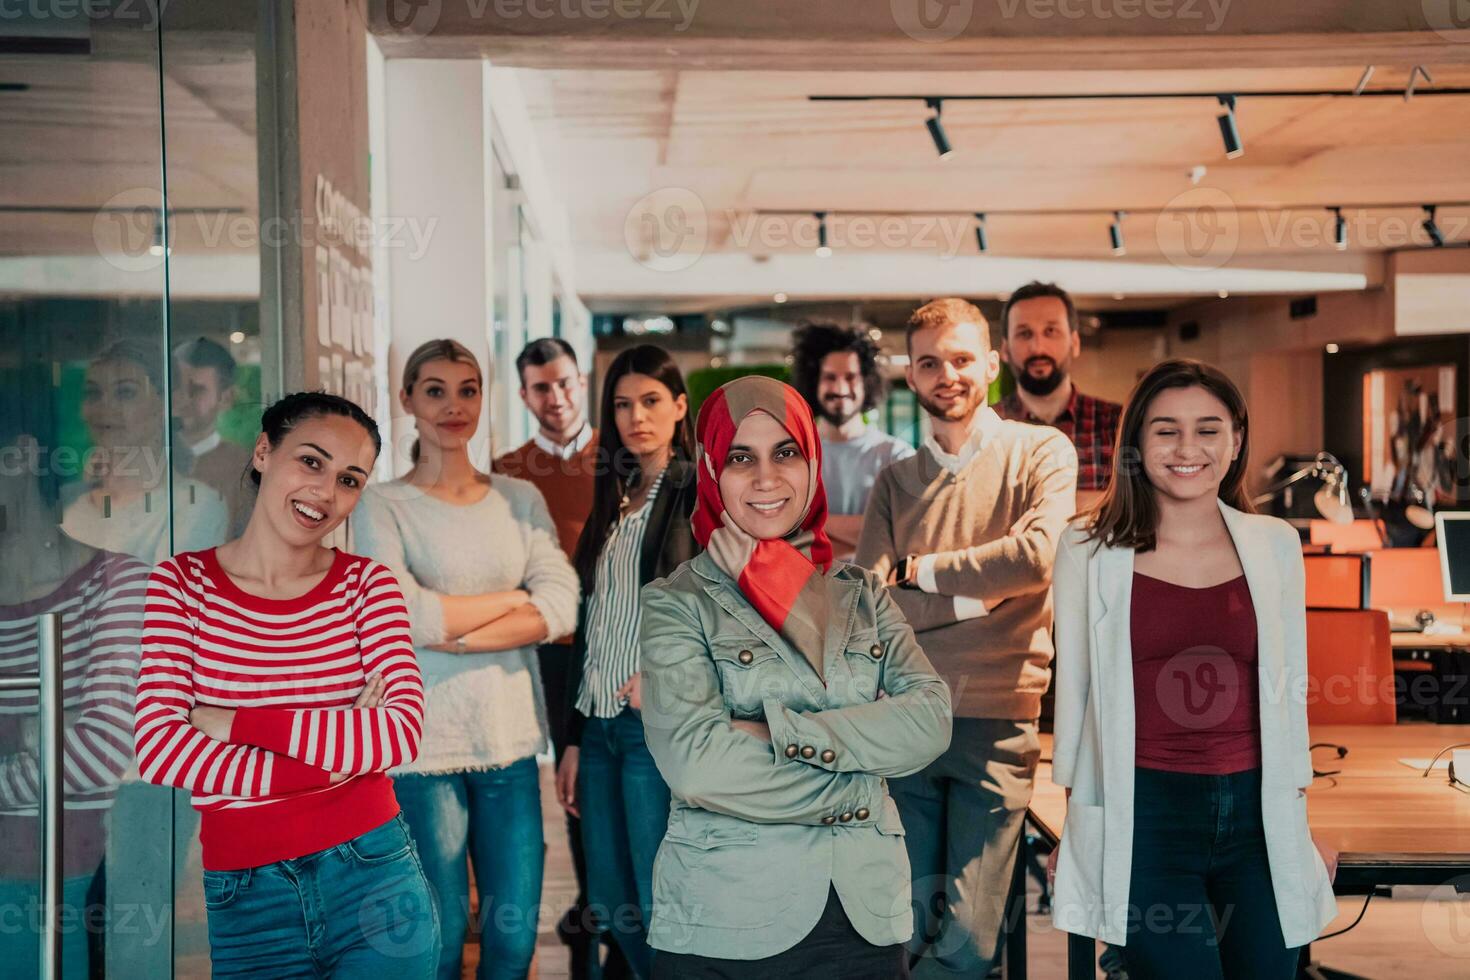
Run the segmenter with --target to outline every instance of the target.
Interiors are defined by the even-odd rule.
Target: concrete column
[[[392,419],[392,476],[407,472],[415,425],[398,404],[403,365],[414,348],[430,339],[451,338],[473,350],[483,369],[489,370],[493,280],[488,255],[490,141],[483,98],[482,67],[478,60],[387,59],[383,64],[381,161],[374,157],[373,170],[381,166],[385,200],[373,202],[381,227],[414,226],[417,233],[391,237],[379,253],[387,264],[388,405],[383,413]],[[469,448],[476,465],[487,469],[491,460],[489,399],[485,417]]]

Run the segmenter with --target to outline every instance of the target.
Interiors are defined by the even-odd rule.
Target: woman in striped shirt
[[[148,584],[134,737],[141,775],[150,782],[189,789],[201,814],[205,898],[214,976],[353,976],[431,977],[439,951],[439,926],[428,887],[386,771],[416,756],[423,723],[423,688],[408,634],[408,618],[397,583],[386,566],[321,545],[355,506],[381,445],[375,424],[357,405],[335,396],[307,392],[288,396],[266,410],[252,459],[259,495],[243,536],[213,550],[180,554],[157,565]]]
[[[584,607],[576,637],[569,691],[574,698],[568,748],[558,769],[557,786],[559,801],[580,820],[588,870],[589,907],[613,937],[639,978],[651,977],[652,954],[646,940],[651,905],[653,860],[666,828],[670,795],[644,743],[639,665],[640,588],[698,553],[689,520],[695,504],[694,447],[684,382],[673,360],[661,348],[640,344],[615,358],[603,383],[601,441],[592,512],[580,538],[574,561],[582,581]]]

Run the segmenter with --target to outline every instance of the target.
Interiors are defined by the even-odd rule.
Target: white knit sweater
[[[351,518],[352,551],[382,561],[397,574],[409,611],[411,630],[427,693],[425,729],[418,758],[395,773],[438,773],[501,767],[546,749],[545,708],[535,645],[497,653],[446,654],[425,648],[446,641],[440,595],[471,595],[525,588],[547,623],[549,637],[564,636],[574,628],[578,602],[578,578],[558,544],[555,528],[541,493],[527,481],[496,474],[484,499],[469,505],[450,504],[400,480],[368,486]]]

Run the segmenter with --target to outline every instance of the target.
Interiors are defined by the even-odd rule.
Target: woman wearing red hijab
[[[768,378],[748,377],[726,384],[707,400],[699,415],[698,501],[693,520],[695,537],[708,550],[643,590],[643,718],[647,744],[673,795],[668,829],[655,863],[651,931],[655,978],[793,976],[839,964],[845,980],[907,977],[905,943],[911,932],[909,866],[898,812],[884,780],[919,771],[948,747],[951,723],[950,696],[875,574],[831,558],[817,431],[808,405],[792,388]]]

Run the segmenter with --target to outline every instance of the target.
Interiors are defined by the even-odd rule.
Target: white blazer
[[[1134,825],[1135,724],[1130,612],[1135,551],[1088,541],[1076,526],[1069,528],[1060,542],[1054,572],[1056,687],[1053,780],[1071,791],[1054,884],[1053,921],[1062,930],[1125,946]],[[1310,839],[1304,790],[1313,780],[1306,719],[1306,649],[1304,572],[1298,533],[1281,519],[1243,513],[1220,502],[1220,508],[1244,570],[1257,620],[1262,758],[1261,805],[1271,877],[1284,938],[1288,948],[1312,942],[1338,911],[1324,863]]]

